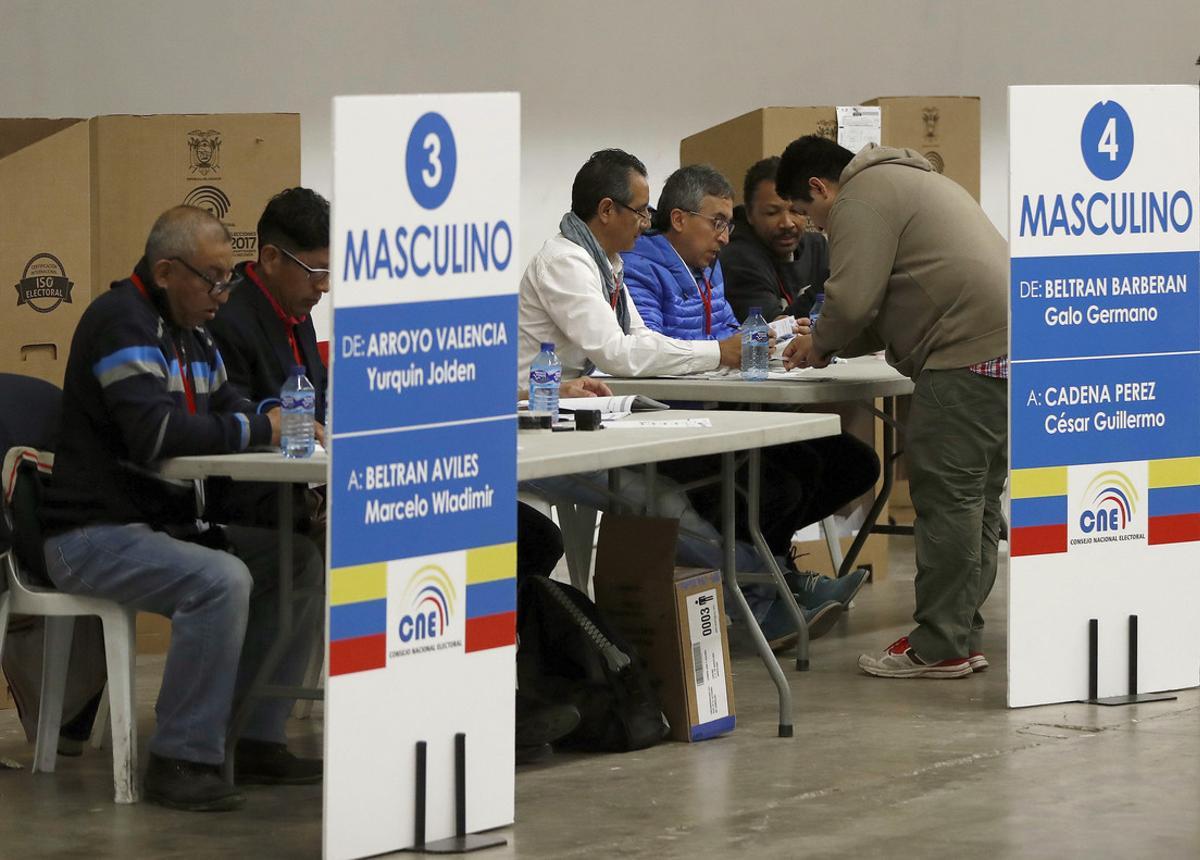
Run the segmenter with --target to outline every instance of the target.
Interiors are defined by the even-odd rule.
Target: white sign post
[[[1195,687],[1200,679],[1200,91],[1194,86],[1070,87],[1014,87],[1009,90],[1011,297],[1010,391],[1011,547],[1009,614],[1009,704],[1014,707],[1125,694],[1132,678],[1146,691]],[[1089,650],[1089,627],[1094,619],[1099,632]]]
[[[328,683],[326,688],[324,851],[328,858],[359,858],[449,837],[456,832],[456,745],[465,734],[465,825],[470,832],[510,824],[514,816],[515,563],[516,434],[515,403],[519,181],[519,98],[516,94],[340,97],[334,100],[333,308],[329,562]]]

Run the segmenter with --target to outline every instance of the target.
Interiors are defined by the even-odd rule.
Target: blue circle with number
[[[1126,170],[1130,163],[1134,147],[1134,131],[1129,115],[1121,105],[1114,101],[1096,103],[1089,111],[1084,120],[1081,133],[1081,150],[1086,165],[1092,174],[1101,180],[1110,181],[1120,177]]]
[[[412,128],[406,147],[406,163],[407,179],[410,190],[417,203],[425,209],[435,209],[444,203],[452,188],[456,174],[457,158],[455,139],[449,124],[441,114],[434,112],[427,112],[419,118]]]

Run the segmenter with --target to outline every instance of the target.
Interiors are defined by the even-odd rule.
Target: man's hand
[[[812,333],[811,320],[807,317],[796,318],[793,330],[794,335],[801,335],[810,336]]]
[[[314,420],[314,438],[317,444],[318,444],[325,448],[325,429],[323,424]]]
[[[574,398],[583,397],[612,396],[612,391],[603,381],[587,376],[578,378],[564,382],[560,386],[560,397]]]
[[[720,352],[720,365],[736,369],[741,369],[742,335],[739,331],[739,333],[718,341]],[[776,338],[774,331],[768,330],[768,356],[775,346]]]
[[[826,367],[830,362],[830,357],[817,354],[814,350],[811,334],[796,335],[787,345],[784,350],[784,364],[787,369],[811,367],[818,368]]]
[[[281,409],[278,407],[273,407],[266,414],[270,422],[271,430],[271,439],[270,444],[275,447],[279,446],[281,442]]]

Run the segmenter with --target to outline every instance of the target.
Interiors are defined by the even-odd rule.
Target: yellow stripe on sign
[[[331,605],[339,605],[386,598],[387,594],[387,563],[375,563],[366,565],[338,568],[332,569],[330,573],[331,580],[330,599]]]
[[[516,574],[516,542],[477,548],[467,550],[467,584],[474,584],[514,578]]]
[[[1148,461],[1149,473],[1149,488],[1163,488],[1196,485],[1200,485],[1200,457],[1155,460]]]
[[[1015,499],[1060,496],[1067,494],[1067,466],[1014,470],[1011,475],[1011,497]]]

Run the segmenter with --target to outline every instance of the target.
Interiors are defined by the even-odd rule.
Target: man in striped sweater
[[[174,456],[230,453],[279,442],[280,424],[277,410],[263,415],[228,383],[224,364],[204,325],[228,298],[232,261],[231,239],[223,224],[203,210],[179,206],[158,217],[147,240],[145,255],[131,274],[87,307],[75,332],[66,371],[62,425],[54,472],[43,509],[48,573],[63,592],[98,596],[171,618],[173,627],[145,780],[147,798],[175,808],[199,811],[228,810],[241,805],[242,795],[219,776],[232,704],[243,693],[265,656],[276,622],[277,539],[272,530],[216,525],[205,521],[203,484],[162,479],[155,468],[160,461]],[[292,701],[272,698],[255,709],[236,751],[238,783],[300,783],[320,780],[321,761],[295,758],[286,748],[284,726]],[[301,605],[297,617],[297,634],[274,679],[278,683],[299,684],[317,629],[310,616],[315,606]],[[324,565],[311,541],[295,538],[296,590],[318,588]]]

